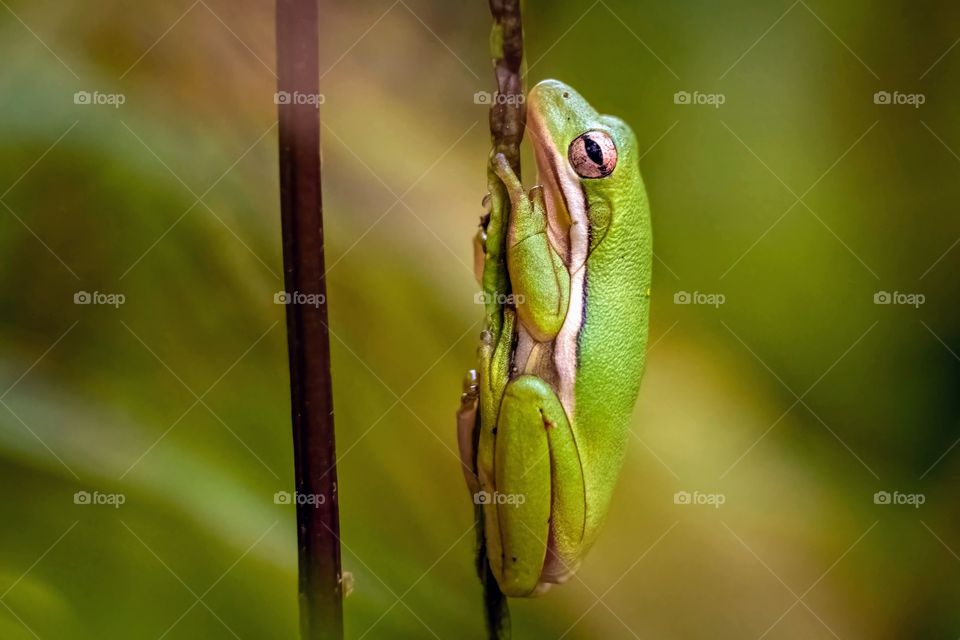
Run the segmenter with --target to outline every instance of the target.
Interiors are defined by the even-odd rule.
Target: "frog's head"
[[[527,128],[534,150],[538,172],[538,180],[544,189],[548,213],[550,238],[572,270],[582,266],[590,252],[603,238],[609,229],[618,194],[628,193],[640,179],[637,156],[637,143],[632,130],[621,119],[600,114],[576,91],[558,80],[543,80],[530,91],[527,107],[528,121]]]

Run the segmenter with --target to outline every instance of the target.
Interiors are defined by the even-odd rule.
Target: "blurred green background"
[[[513,603],[515,638],[956,638],[960,633],[960,516],[957,511],[960,320],[954,274],[960,265],[960,124],[957,119],[960,7],[949,1],[554,2],[531,0],[525,14],[530,82],[555,76],[578,88],[599,110],[626,118],[638,135],[653,212],[656,251],[650,356],[624,473],[603,535],[574,580],[538,599]],[[273,494],[293,486],[283,308],[272,300],[281,286],[272,2],[259,1],[100,2],[3,0],[0,10],[0,257],[0,484],[0,638],[294,638],[297,630],[294,508],[274,503]],[[324,180],[344,564],[356,584],[345,604],[347,638],[481,638],[480,592],[472,570],[472,507],[457,463],[453,416],[464,371],[472,365],[482,309],[475,304],[470,241],[483,208],[487,107],[474,103],[474,92],[491,90],[486,2],[321,2]],[[122,306],[74,304],[78,292],[124,295]],[[123,505],[75,504],[75,492],[121,494]],[[74,103],[77,91],[123,95],[123,105]],[[681,304],[685,293],[722,295],[723,305]],[[677,504],[677,491],[723,505]],[[919,93],[923,105],[894,104]]]

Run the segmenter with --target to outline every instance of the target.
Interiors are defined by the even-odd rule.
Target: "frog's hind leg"
[[[525,374],[513,380],[506,388],[497,425],[495,452],[495,492],[485,509],[496,509],[499,534],[497,540],[499,549],[490,548],[491,567],[504,593],[511,596],[529,596],[538,594],[545,566],[553,576],[557,562],[575,561],[583,536],[585,509],[584,485],[578,452],[566,414],[553,389],[541,378]]]
[[[477,372],[473,370],[469,370],[463,382],[463,391],[461,395],[460,404],[456,414],[458,443],[461,465],[466,483],[471,494],[475,494],[480,488],[476,467],[476,451],[478,431],[479,407],[479,392]]]

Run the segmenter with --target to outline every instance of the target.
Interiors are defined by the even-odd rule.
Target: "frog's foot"
[[[474,237],[473,244],[474,257],[473,262],[473,269],[476,280],[479,284],[483,285],[483,274],[486,257],[486,239],[487,237],[485,229],[481,226]]]
[[[575,564],[583,538],[585,519],[584,485],[579,456],[567,416],[553,389],[540,377],[524,375],[515,379],[507,386],[500,409],[495,442],[494,491],[484,494],[485,522],[491,525],[487,532],[488,553],[492,570],[503,592],[514,597],[534,596],[545,591],[549,582],[555,582],[573,573],[562,568]]]
[[[471,494],[475,494],[481,489],[475,470],[475,437],[479,413],[479,387],[477,374],[476,370],[469,370],[463,382],[463,392],[460,399],[460,405],[457,411],[457,428],[459,451],[463,473],[469,490]]]
[[[490,193],[487,193],[482,202],[485,212],[480,218],[477,232],[474,237],[473,244],[474,256],[473,270],[478,283],[483,284],[483,274],[486,256],[487,229],[490,223],[491,217],[491,208],[492,198]]]

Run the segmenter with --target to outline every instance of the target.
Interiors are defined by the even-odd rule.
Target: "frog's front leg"
[[[487,522],[496,524],[497,530],[489,532],[487,540],[491,568],[503,592],[510,596],[534,596],[544,580],[559,582],[572,572],[579,557],[579,547],[583,537],[585,517],[585,492],[580,460],[567,416],[553,389],[541,378],[525,374],[510,382],[505,391],[497,424],[494,457],[494,492],[484,506],[485,514],[495,510],[495,517],[486,517]]]
[[[528,194],[523,189],[522,184],[503,155],[498,153],[494,161],[495,171],[507,189],[512,204],[507,233],[507,263],[518,313],[523,325],[537,341],[546,342],[556,337],[566,317],[570,292],[570,276],[562,258],[549,241],[547,230],[547,213],[542,186],[533,187]]]

